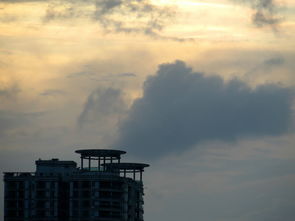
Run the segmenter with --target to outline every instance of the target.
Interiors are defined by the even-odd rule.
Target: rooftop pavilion
[[[107,162],[112,163],[115,161],[117,161],[117,163],[120,163],[121,155],[127,153],[124,151],[119,150],[101,149],[83,149],[79,150],[74,151],[79,154],[80,154],[81,164],[81,168],[82,170],[85,169],[91,170],[91,166],[93,166],[96,160],[97,170],[100,171],[104,171],[107,169],[103,165],[107,163]],[[88,160],[88,167],[84,168],[84,159],[87,160]]]
[[[116,172],[117,172],[121,175],[122,173],[125,178],[126,176],[126,174],[133,174],[133,179],[136,180],[136,173],[139,173],[140,175],[140,179],[138,180],[142,181],[142,172],[143,172],[145,167],[149,167],[149,165],[148,164],[138,163],[127,163],[123,162],[125,163],[110,163],[103,165],[105,166],[107,171]]]
[[[125,151],[108,149],[82,149],[74,151],[80,155],[81,163],[81,170],[116,173],[121,176],[125,177],[129,174],[132,174],[135,181],[136,177],[135,175],[139,173],[139,180],[142,181],[142,173],[145,167],[149,167],[149,164],[137,163],[123,163],[119,160],[121,160],[121,155],[125,154]],[[84,160],[86,160],[87,167],[84,164]]]

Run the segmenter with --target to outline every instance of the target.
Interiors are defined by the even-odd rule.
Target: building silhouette
[[[81,165],[79,169],[75,161],[62,161],[57,159],[45,160],[40,159],[36,161],[36,170],[34,173],[30,172],[4,172],[5,191],[4,200],[4,221],[143,221],[143,196],[144,194],[143,189],[142,174],[147,164],[135,163],[121,163],[121,155],[126,153],[125,151],[104,149],[86,149],[75,151],[80,155],[81,161]]]

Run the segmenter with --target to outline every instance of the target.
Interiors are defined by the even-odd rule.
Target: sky
[[[79,162],[74,150],[84,148],[106,148],[121,149],[128,152],[127,160],[151,164],[144,173],[145,197],[145,221],[180,221],[198,220],[203,221],[293,221],[295,217],[295,133],[294,129],[295,87],[295,2],[290,0],[43,0],[0,0],[0,172],[19,171],[35,171],[34,160],[57,158]],[[3,181],[0,185],[0,214],[3,214]]]

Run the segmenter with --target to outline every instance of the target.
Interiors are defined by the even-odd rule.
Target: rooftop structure
[[[143,221],[143,188],[142,175],[144,168],[149,166],[148,164],[134,163],[125,163],[121,162],[121,156],[127,152],[119,150],[97,149],[76,150],[81,158],[81,164],[79,168],[74,161],[61,161],[57,159],[45,160],[40,159],[36,161],[36,172],[8,172],[4,173],[5,190],[5,208],[4,221]],[[87,165],[83,165],[85,160]]]
[[[102,163],[104,164],[107,162],[113,163],[113,161],[117,161],[117,163],[120,163],[121,155],[127,153],[124,151],[119,150],[101,149],[84,149],[80,150],[76,150],[75,152],[81,155],[80,157],[81,159],[81,169],[84,169],[84,160],[86,159],[88,162],[88,169],[92,168],[91,167],[91,162],[96,161],[97,161],[97,168],[100,172]],[[105,171],[105,167],[102,167],[103,171]]]
[[[110,171],[116,173],[116,172],[120,174],[120,175],[123,174],[123,175],[126,179],[126,174],[130,173],[133,174],[133,179],[136,180],[136,173],[139,173],[140,175],[140,179],[138,180],[142,181],[142,174],[144,170],[144,168],[149,166],[148,164],[138,163],[117,163],[119,164],[107,163],[109,164],[104,164],[106,171]]]

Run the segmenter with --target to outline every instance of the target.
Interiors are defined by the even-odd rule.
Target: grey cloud
[[[170,24],[176,16],[176,8],[164,6],[156,6],[149,0],[137,0],[133,1],[125,0],[62,0],[51,1],[39,0],[0,0],[0,2],[11,3],[34,2],[49,2],[46,14],[43,20],[46,22],[58,19],[66,19],[78,17],[91,17],[98,21],[105,30],[109,32],[136,33],[142,33],[158,39],[167,39],[177,41],[190,41],[193,39],[188,39],[169,37],[160,35],[160,31]],[[252,16],[252,22],[258,27],[270,26],[275,30],[277,30],[277,25],[282,21],[282,17],[278,14],[279,6],[274,0],[230,0],[232,1],[248,5],[253,8],[254,12]],[[96,8],[94,13],[80,10],[80,4],[93,4]]]
[[[0,97],[4,97],[9,98],[12,96],[14,96],[20,92],[20,89],[17,87],[19,86],[13,85],[12,86],[7,88],[3,88],[1,89],[0,87]]]
[[[114,79],[127,79],[136,77],[137,75],[133,73],[126,72],[126,73],[108,74],[103,75],[99,76],[96,72],[87,67],[86,69],[90,69],[88,70],[72,73],[67,75],[67,78],[71,79],[80,78],[84,78],[88,79],[92,81],[114,81]],[[96,69],[93,67],[92,67],[92,68]]]
[[[279,56],[275,56],[273,57],[268,59],[264,61],[265,66],[266,65],[273,66],[278,66],[284,64],[285,60],[283,57]]]
[[[19,18],[18,16],[14,16],[5,14],[2,13],[0,17],[0,22],[7,23],[13,22],[18,20]]]
[[[12,88],[7,90],[5,89],[1,89],[0,92],[0,97],[9,97],[16,94],[16,92],[17,94],[19,90],[16,88]]]
[[[61,90],[51,89],[47,89],[49,90],[46,90],[39,94],[42,96],[52,96],[63,95],[65,92]]]
[[[110,74],[107,74],[102,77],[101,80],[105,80],[116,79],[128,78],[132,78],[136,77],[136,74],[132,73],[125,72],[127,73]]]
[[[44,2],[47,0],[0,0],[0,2],[7,3],[12,3],[10,4],[17,3],[32,2]]]
[[[121,77],[136,77],[136,74],[132,73],[119,73],[121,74],[117,74],[116,76]]]
[[[91,77],[95,76],[95,73],[90,71],[80,71],[82,72],[78,72],[72,73],[67,75],[67,78],[71,78],[82,77]]]
[[[48,22],[52,20],[63,19],[67,19],[72,18],[76,16],[76,10],[71,6],[58,7],[55,3],[54,5],[48,6],[46,12],[46,14],[43,19],[44,22]]]
[[[26,0],[0,0],[0,4],[2,2],[7,4],[24,3],[38,2],[42,3],[46,3],[47,5],[45,16],[44,15],[43,20],[44,22],[48,22],[52,20],[65,19],[67,19],[77,17],[83,15],[83,12],[79,10],[79,5],[77,4],[83,3],[83,1],[78,0]],[[18,17],[11,17],[10,20],[13,21],[19,19]],[[84,1],[89,3],[93,0],[86,0]],[[4,21],[5,18],[1,19]]]
[[[253,74],[259,71],[269,71],[275,68],[282,66],[285,62],[285,61],[284,57],[280,56],[277,55],[269,58],[265,60],[259,64],[247,71],[245,74],[246,78],[249,75]]]
[[[49,1],[45,17],[42,19],[46,22],[54,20],[75,18],[78,17],[91,17],[103,27],[105,31],[110,32],[133,33],[138,33],[148,35],[156,38],[167,38],[165,37],[161,36],[159,32],[169,24],[175,16],[175,8],[164,6],[159,6],[155,5],[149,0],[137,0],[133,1],[125,0],[89,0],[85,1],[79,0],[57,0],[55,1]],[[95,6],[95,10],[94,12],[82,10],[80,9],[82,4],[90,4]],[[13,1],[9,3],[30,2],[31,0],[13,0]],[[184,41],[184,39],[172,38],[168,38],[167,39],[180,41]],[[47,2],[43,0],[38,0],[41,2]],[[9,1],[4,0],[5,3]],[[37,0],[32,0],[33,1],[39,1]]]
[[[21,3],[37,2],[52,3],[56,3],[60,2],[58,3],[65,2],[63,3],[70,2],[68,3],[81,2],[90,3],[96,0],[0,0],[0,4],[2,2],[7,4],[10,3],[10,4]]]
[[[44,113],[39,112],[33,113],[25,113],[8,111],[4,110],[0,110],[0,137],[6,136],[8,132],[15,129],[21,127],[26,124],[27,125],[32,122],[33,119],[35,119],[43,114]]]
[[[1,137],[10,129],[17,125],[20,120],[22,121],[23,119],[18,116],[20,115],[16,115],[3,110],[1,111],[0,112],[0,137]]]
[[[121,113],[125,111],[126,110],[126,106],[123,97],[122,93],[119,89],[109,88],[103,89],[99,88],[91,93],[88,97],[88,98],[83,110],[80,115],[78,119],[78,125],[81,127],[89,123],[101,123],[103,122],[105,118],[112,117]]]
[[[106,14],[108,13],[117,7],[121,6],[123,3],[123,1],[121,0],[98,0],[96,1],[97,13],[102,14]]]
[[[48,22],[56,20],[64,20],[77,18],[86,17],[84,18],[90,17],[92,16],[91,11],[84,10],[81,6],[90,4],[94,4],[94,0],[83,0],[85,1],[79,0],[52,0],[54,1],[49,1],[46,11],[46,13],[43,19],[44,22]]]
[[[100,24],[106,32],[111,32],[143,34],[160,39],[168,39],[177,41],[181,41],[192,40],[190,39],[186,39],[162,36],[161,37],[160,31],[170,24],[175,17],[175,7],[159,6],[154,4],[149,0],[137,0],[133,1],[125,0],[89,0],[85,1],[79,0],[57,0],[55,1],[50,1],[47,7],[46,14],[43,19],[43,21],[48,22],[54,20],[59,20],[70,19],[80,17],[92,18]],[[85,10],[82,10],[80,6],[86,4],[95,6],[94,12]],[[21,2],[26,2],[26,0],[15,0],[14,3]],[[39,0],[39,2],[47,2],[43,0]]]
[[[115,146],[127,148],[132,152],[142,157],[154,157],[176,152],[182,152],[204,141],[219,140],[230,142],[243,137],[271,136],[280,135],[286,133],[291,125],[292,110],[291,110],[293,95],[293,91],[289,88],[284,88],[279,85],[271,84],[267,84],[258,86],[254,89],[250,89],[245,83],[237,79],[225,83],[220,77],[216,76],[207,77],[200,73],[195,73],[181,61],[177,61],[172,64],[166,64],[160,65],[156,75],[148,78],[144,85],[144,92],[143,97],[134,102],[125,121],[120,125],[119,136]]]
[[[156,6],[148,0],[138,0],[134,1],[124,0],[96,0],[96,5],[95,18],[107,31],[111,31],[127,33],[143,33],[155,37],[160,37],[158,32],[162,30],[166,25],[170,23],[175,14],[175,12],[172,8],[168,7],[164,7]],[[114,15],[118,17],[114,19]],[[126,20],[127,16],[129,21]]]
[[[282,17],[278,14],[279,8],[279,7],[278,3],[274,0],[232,0],[232,1],[241,3],[249,5],[254,9],[254,12],[252,16],[252,21],[255,26],[259,27],[270,26],[275,30],[277,30],[277,25],[282,21]]]

